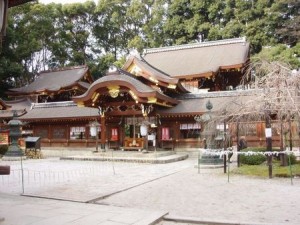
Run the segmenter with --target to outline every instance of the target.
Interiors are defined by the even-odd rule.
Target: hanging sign
[[[144,124],[143,123],[140,127],[140,132],[141,136],[146,136],[148,133],[148,126]]]
[[[114,141],[118,140],[118,129],[116,128],[112,128],[111,131],[111,140]]]
[[[95,137],[97,134],[97,128],[95,127],[90,127],[90,133],[92,137]]]

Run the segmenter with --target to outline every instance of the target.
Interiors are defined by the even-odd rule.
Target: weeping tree
[[[266,141],[267,151],[272,151],[271,125],[273,120],[278,120],[280,125],[279,131],[281,138],[281,150],[284,150],[284,137],[288,132],[290,135],[290,142],[289,146],[292,150],[292,135],[291,122],[292,120],[299,124],[300,112],[300,72],[296,70],[292,70],[290,66],[281,62],[271,62],[263,60],[258,60],[247,67],[249,68],[242,82],[251,88],[247,91],[236,91],[235,96],[230,98],[230,101],[223,101],[224,103],[219,106],[218,110],[214,112],[214,116],[208,125],[206,129],[215,129],[216,125],[225,122],[233,124],[238,124],[242,121],[265,121],[266,129]],[[269,176],[272,177],[272,156],[268,156]]]

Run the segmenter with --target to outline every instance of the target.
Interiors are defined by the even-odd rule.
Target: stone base
[[[17,145],[10,145],[8,148],[8,150],[4,156],[5,157],[23,157],[24,155],[24,154],[21,148]]]
[[[26,156],[3,156],[2,159],[2,161],[17,161],[26,160],[27,159]]]

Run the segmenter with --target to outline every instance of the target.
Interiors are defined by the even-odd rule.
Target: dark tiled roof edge
[[[86,65],[82,65],[78,66],[72,66],[68,67],[56,68],[48,70],[42,71],[38,74],[49,73],[58,72],[70,70],[80,69],[84,68],[88,68],[88,66]]]

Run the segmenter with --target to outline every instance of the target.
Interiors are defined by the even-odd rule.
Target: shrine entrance
[[[156,145],[156,131],[157,123],[156,107],[172,107],[179,103],[177,100],[166,95],[158,89],[153,89],[152,85],[147,85],[121,69],[110,73],[93,83],[85,94],[72,99],[76,102],[78,106],[82,106],[98,108],[101,121],[100,125],[101,129],[100,142],[102,148],[108,144],[109,148],[128,150],[141,150],[150,148],[155,149]]]

